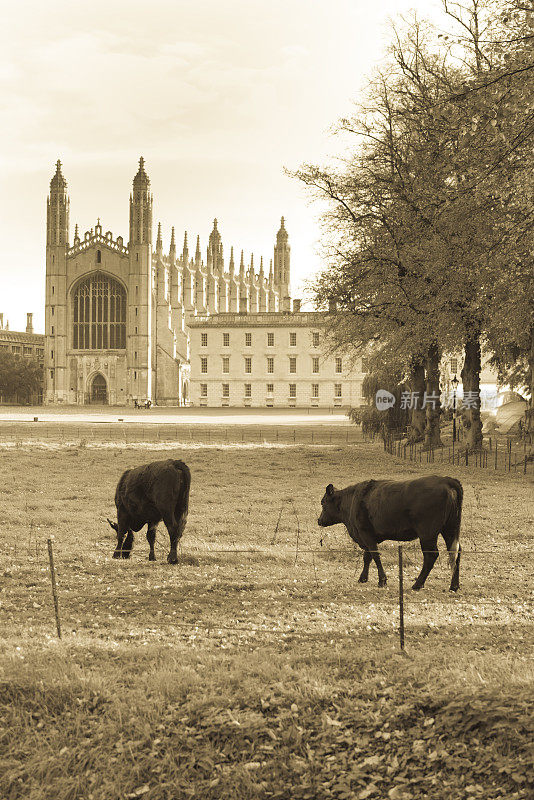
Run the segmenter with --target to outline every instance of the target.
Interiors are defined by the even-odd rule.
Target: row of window
[[[208,374],[208,356],[200,357],[200,368],[201,374]],[[230,372],[230,357],[223,356],[222,359],[222,371],[225,375]],[[248,374],[252,373],[252,357],[244,357],[244,372]],[[289,359],[289,372],[295,374],[297,371],[297,357],[291,356]],[[336,356],[335,363],[335,372],[341,374],[343,370],[342,358]],[[274,374],[274,357],[267,357],[267,373]],[[319,373],[319,357],[312,357],[312,373]]]
[[[38,357],[44,357],[44,348],[38,347],[35,348],[31,346],[12,345],[7,343],[0,343],[0,350],[7,350],[15,354],[21,354],[25,356],[34,355]]]
[[[274,347],[275,343],[275,336],[274,332],[267,332],[267,346]],[[224,347],[230,346],[230,332],[223,332],[222,337],[222,343]],[[296,332],[289,332],[289,346],[297,346],[297,336]],[[312,332],[312,344],[315,348],[319,346],[319,332]],[[252,346],[252,332],[245,332],[245,346],[250,347]],[[201,347],[208,347],[208,333],[203,332],[201,335]]]
[[[200,398],[207,398],[208,394],[208,383],[200,383]],[[230,395],[230,383],[222,383],[222,397],[227,399]],[[252,395],[252,383],[244,383],[244,397],[249,399]],[[289,383],[289,398],[297,398],[297,384]],[[336,383],[334,386],[334,396],[338,398],[342,397],[342,384]],[[311,384],[311,394],[313,398],[319,398],[319,384]],[[274,383],[266,383],[266,392],[267,396],[274,396]]]

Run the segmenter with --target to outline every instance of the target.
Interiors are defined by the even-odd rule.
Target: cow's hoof
[[[454,593],[458,592],[460,586],[454,587],[451,586],[449,590],[450,592],[454,592]]]
[[[367,583],[368,581],[368,577],[364,576],[360,576],[358,580],[359,583]]]
[[[156,558],[154,554],[149,554],[149,556],[148,560],[151,561],[156,561]]]
[[[387,585],[387,579],[385,578],[378,581],[380,582],[378,584],[379,588],[385,588]]]
[[[422,585],[419,585],[416,583],[412,586],[412,590],[415,591],[419,591],[422,587]]]
[[[177,564],[178,562],[178,558],[169,554],[167,558],[168,563],[171,564]]]
[[[124,559],[129,559],[130,557],[130,552],[128,551],[122,551],[121,556]]]
[[[118,559],[121,558],[121,551],[117,550],[115,552],[114,550],[113,557],[114,559]]]

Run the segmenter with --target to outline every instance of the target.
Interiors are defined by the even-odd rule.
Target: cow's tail
[[[176,459],[173,463],[175,468],[181,472],[182,477],[179,494],[175,509],[175,516],[187,516],[188,512],[189,496],[191,480],[191,475],[189,467],[184,462]]]
[[[456,495],[456,500],[451,503],[448,516],[443,531],[443,536],[446,542],[448,550],[450,568],[454,572],[460,550],[459,536],[460,532],[462,510],[463,498],[463,488],[461,483],[457,479],[451,478],[446,478],[449,487]]]

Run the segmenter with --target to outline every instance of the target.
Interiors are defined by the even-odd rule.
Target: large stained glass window
[[[126,292],[118,281],[102,273],[94,273],[77,285],[73,297],[73,349],[126,349]]]

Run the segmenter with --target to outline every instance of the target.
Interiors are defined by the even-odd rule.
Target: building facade
[[[256,273],[253,260],[246,267],[242,250],[239,265],[235,262],[233,248],[226,266],[221,236],[215,219],[204,261],[197,236],[195,251],[190,253],[186,232],[181,254],[177,253],[173,227],[168,252],[164,253],[160,225],[153,245],[152,197],[149,179],[141,157],[129,201],[130,218],[128,242],[102,227],[100,220],[81,237],[76,224],[73,240],[69,239],[69,196],[59,160],[52,180],[47,205],[45,339],[45,402],[72,404],[102,403],[122,405],[149,399],[159,405],[181,405],[189,402],[190,323],[198,317],[232,314],[277,313],[290,310],[290,248],[283,218],[276,239],[273,258],[267,275],[262,260]]]
[[[72,242],[69,238],[69,196],[59,160],[51,182],[47,206],[45,339],[45,403],[125,405],[149,400],[159,405],[264,406],[332,406],[360,404],[362,374],[349,369],[343,358],[324,356],[321,347],[326,314],[300,311],[300,301],[290,298],[291,250],[283,216],[276,238],[268,273],[261,259],[256,273],[253,256],[246,266],[242,250],[238,265],[232,247],[225,263],[222,239],[215,219],[203,259],[198,236],[194,252],[190,252],[186,232],[181,253],[177,253],[173,227],[168,252],[164,252],[160,225],[153,245],[153,197],[142,157],[129,198],[129,241],[103,230],[100,220],[81,237],[76,224]]]
[[[264,313],[200,315],[190,320],[191,362],[191,403],[195,406],[224,407],[327,407],[360,405],[362,401],[362,381],[364,376],[361,358],[354,365],[344,356],[324,354],[323,345],[326,321],[324,313],[300,311],[299,301],[294,300],[294,310],[275,313]]]

